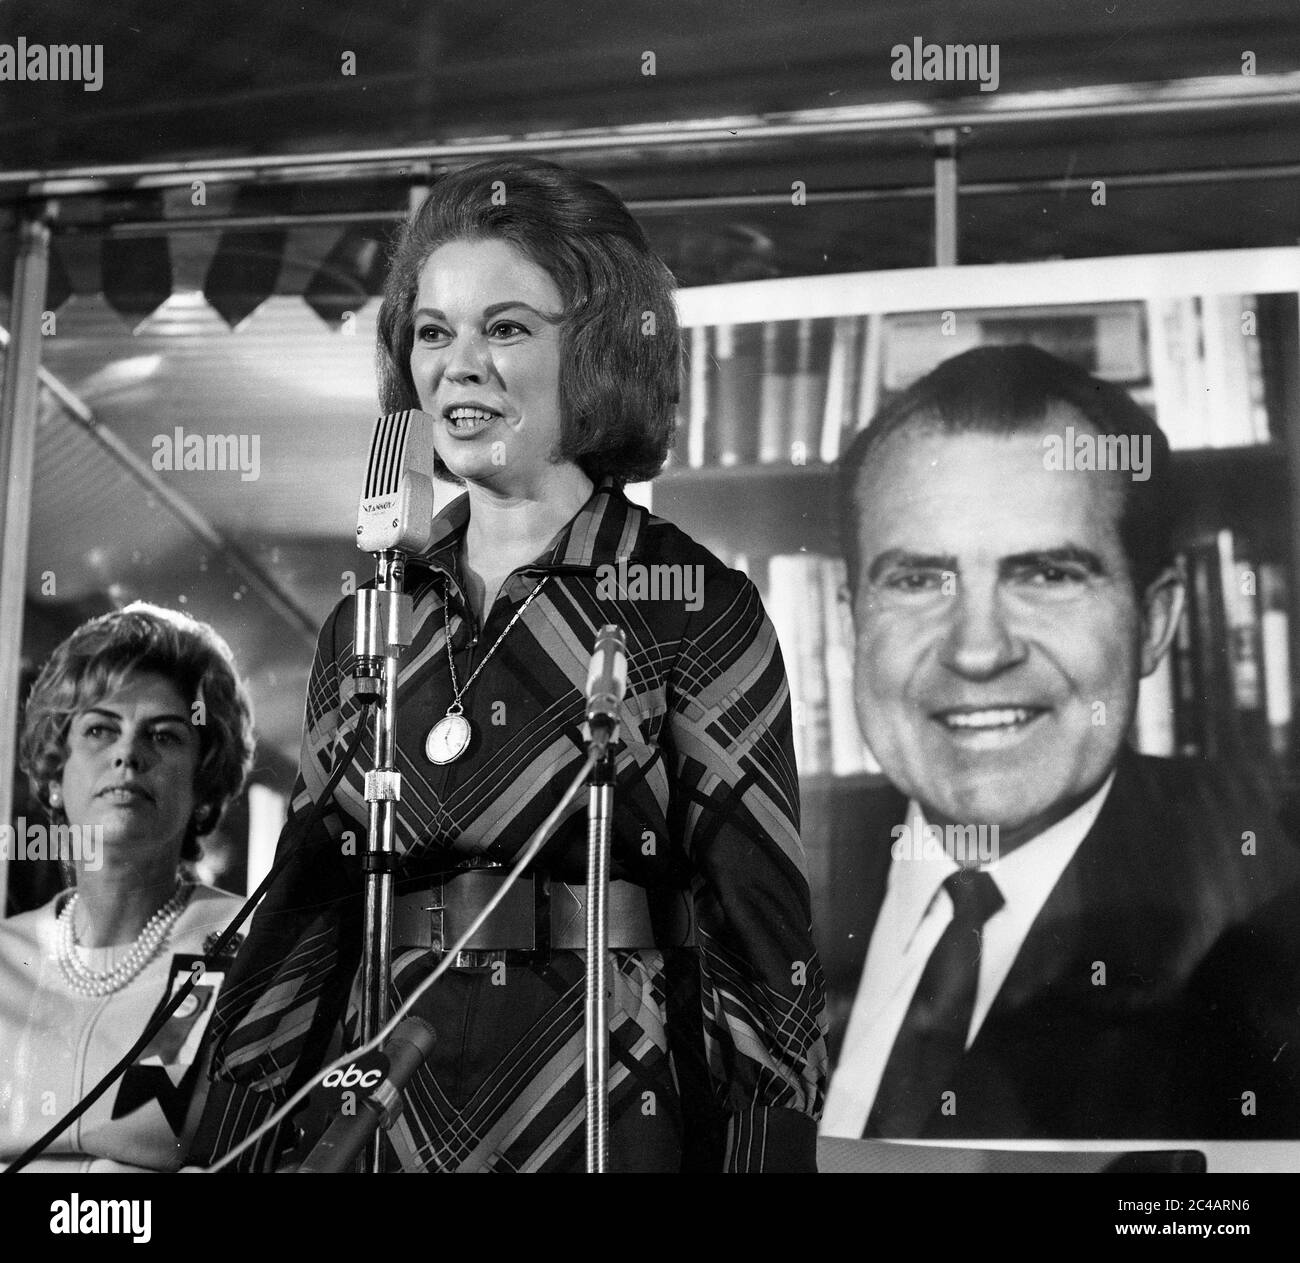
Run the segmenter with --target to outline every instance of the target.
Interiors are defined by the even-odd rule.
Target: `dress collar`
[[[629,501],[611,476],[606,476],[574,517],[564,526],[536,559],[520,569],[537,573],[575,573],[591,571],[604,564],[614,564],[633,556],[650,515],[646,509]],[[469,521],[468,495],[459,495],[434,517],[432,541],[419,555],[412,558],[412,564],[443,572],[458,581],[457,555]]]

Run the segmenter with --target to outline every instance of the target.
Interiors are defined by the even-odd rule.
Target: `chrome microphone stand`
[[[365,483],[358,510],[357,546],[376,557],[376,587],[356,591],[354,638],[356,696],[373,710],[374,763],[365,776],[364,795],[368,805],[367,842],[361,861],[364,878],[364,933],[362,967],[361,1041],[372,1041],[388,1019],[394,872],[396,867],[395,808],[401,797],[401,776],[397,769],[396,709],[400,654],[412,641],[413,599],[403,592],[407,557],[426,547],[432,535],[434,454],[432,434],[436,419],[418,408],[379,417],[372,439]],[[377,1132],[367,1146],[364,1170],[378,1173],[382,1168],[382,1139]]]
[[[393,883],[396,853],[394,837],[395,805],[401,797],[401,777],[396,767],[396,714],[399,655],[411,642],[412,598],[403,592],[405,556],[394,549],[378,554],[376,588],[358,590],[355,635],[357,693],[379,695],[374,711],[374,768],[365,773],[365,796],[368,806],[367,843],[361,862],[364,874],[364,939],[362,965],[361,1041],[371,1041],[389,1017],[388,983],[390,974]],[[366,1145],[365,1170],[378,1173],[382,1168],[382,1141],[377,1133]]]

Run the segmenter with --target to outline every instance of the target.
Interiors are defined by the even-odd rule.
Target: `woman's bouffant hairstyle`
[[[196,717],[201,750],[194,783],[196,809],[184,839],[181,860],[191,863],[200,856],[198,838],[214,831],[227,804],[242,788],[252,763],[254,744],[252,706],[227,642],[211,627],[186,615],[140,601],[85,622],[57,647],[40,672],[27,699],[20,743],[20,762],[34,794],[57,823],[64,823],[64,812],[49,803],[50,782],[60,778],[67,758],[69,729],[74,718],[121,687],[130,675],[154,673],[172,681]]]
[[[611,475],[618,484],[650,478],[660,471],[674,438],[681,368],[681,339],[671,272],[652,251],[643,232],[622,201],[608,189],[572,171],[539,160],[488,161],[443,176],[407,222],[393,246],[378,323],[377,361],[381,407],[387,413],[420,406],[408,363],[413,343],[413,313],[421,270],[431,253],[448,242],[498,239],[512,244],[550,276],[562,296],[560,390],[561,436],[555,459],[574,461],[596,483]]]

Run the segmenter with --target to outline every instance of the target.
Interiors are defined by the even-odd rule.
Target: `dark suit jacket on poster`
[[[1296,945],[1300,851],[1276,821],[1267,793],[1204,762],[1141,757],[1125,752],[1100,815],[1044,904],[956,1077],[957,1116],[933,1115],[920,1135],[926,1138],[1300,1138],[1300,1084],[1293,1055],[1277,1056],[1277,1042],[1295,1027],[1300,981]],[[859,844],[836,877],[836,898],[851,908],[850,932],[859,952],[858,977],[885,892],[893,827],[905,819],[906,798],[890,787],[861,791],[840,818],[862,822]],[[1254,1114],[1242,1113],[1244,1092],[1254,1092]]]

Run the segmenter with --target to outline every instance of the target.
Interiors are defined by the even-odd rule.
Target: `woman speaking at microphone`
[[[383,411],[417,407],[432,415],[440,474],[466,488],[435,520],[431,546],[407,564],[406,591],[414,597],[413,640],[402,656],[397,725],[402,793],[394,824],[400,860],[394,918],[392,995],[407,996],[499,888],[505,872],[584,762],[584,683],[597,629],[612,622],[626,631],[630,672],[617,753],[610,898],[610,1170],[811,1170],[825,1073],[821,974],[811,941],[788,691],[775,635],[754,586],[676,528],[626,499],[623,484],[659,473],[672,440],[681,351],[671,276],[622,202],[604,187],[550,163],[485,162],[442,178],[406,225],[394,250],[378,324]],[[541,855],[417,1007],[438,1034],[433,1052],[408,1089],[403,1117],[387,1135],[394,1169],[442,1171],[582,1170],[584,1166],[583,915],[587,821],[580,796]],[[287,884],[269,897],[218,1010],[214,1084],[194,1161],[221,1157],[320,1067],[347,1014],[362,943],[359,856],[366,819],[362,757],[341,782],[326,822]],[[352,695],[353,603],[347,600],[324,625],[311,675],[295,810],[306,811],[365,712]],[[243,1169],[275,1167],[283,1144],[275,1134],[236,1160]]]

